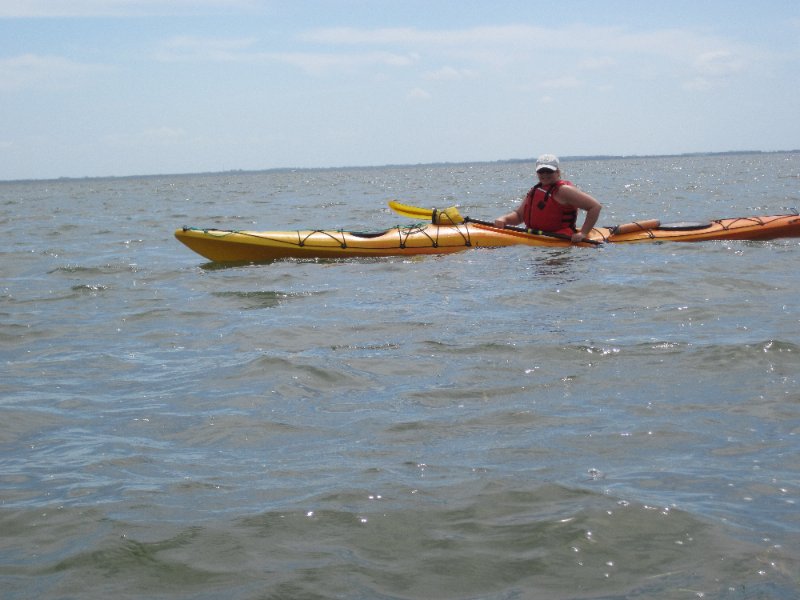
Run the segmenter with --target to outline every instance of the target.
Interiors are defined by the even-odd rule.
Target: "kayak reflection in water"
[[[561,179],[559,159],[551,154],[544,154],[537,159],[536,170],[539,181],[527,194],[520,206],[513,211],[495,220],[495,226],[502,228],[507,225],[517,225],[523,222],[527,228],[571,236],[573,243],[583,241],[589,234],[597,222],[602,206],[594,197],[578,189],[572,182]],[[576,227],[578,208],[587,212],[580,232]]]

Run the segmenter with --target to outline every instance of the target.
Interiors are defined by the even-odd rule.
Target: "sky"
[[[509,0],[0,0],[0,180],[117,176],[250,170],[529,159],[545,152],[561,155],[650,155],[749,150],[773,151],[800,149],[800,1],[674,0],[669,2],[568,0],[553,3]]]

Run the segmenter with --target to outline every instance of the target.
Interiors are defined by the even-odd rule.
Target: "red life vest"
[[[569,205],[563,205],[556,201],[554,197],[559,188],[565,185],[572,185],[570,181],[560,180],[546,188],[540,183],[535,185],[527,194],[523,206],[523,217],[526,227],[543,231],[561,233],[570,235],[576,231],[577,209]]]

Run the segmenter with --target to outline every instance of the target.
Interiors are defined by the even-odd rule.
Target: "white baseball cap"
[[[543,154],[537,159],[536,164],[536,171],[539,171],[541,169],[545,169],[553,171],[558,171],[560,167],[559,166],[559,159],[555,155],[551,154]]]

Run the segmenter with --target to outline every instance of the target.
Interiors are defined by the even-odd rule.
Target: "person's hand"
[[[572,243],[579,243],[585,240],[587,238],[586,237],[581,231],[574,233],[571,238]]]
[[[502,229],[504,229],[506,225],[505,219],[499,218],[497,219],[496,219],[494,223],[495,227]]]

